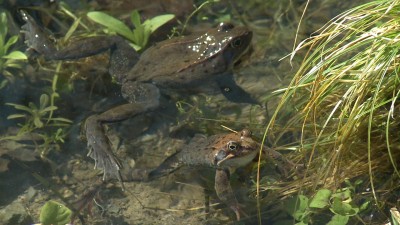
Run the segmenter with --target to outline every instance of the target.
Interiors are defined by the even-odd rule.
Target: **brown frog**
[[[229,181],[231,171],[234,171],[234,169],[248,165],[255,157],[259,153],[261,146],[252,136],[251,131],[244,128],[241,132],[237,132],[225,134],[218,134],[207,137],[203,135],[197,135],[191,139],[191,141],[178,152],[170,156],[160,165],[155,169],[149,171],[147,170],[135,169],[127,173],[122,173],[124,180],[139,181],[148,181],[168,174],[176,170],[185,165],[190,166],[201,166],[212,167],[216,169],[215,180],[215,190],[219,199],[231,208],[235,212],[237,220],[240,220],[239,206]],[[263,155],[266,155],[287,171],[295,168],[295,165],[275,150],[264,147],[262,147]]]
[[[95,160],[95,167],[104,171],[104,179],[109,175],[121,179],[120,169],[121,165],[118,159],[113,154],[102,124],[121,121],[142,113],[157,109],[160,104],[160,96],[167,95],[172,91],[179,91],[184,94],[192,91],[200,85],[217,86],[228,99],[236,102],[257,103],[253,98],[236,84],[231,74],[226,73],[247,49],[252,39],[252,32],[244,27],[235,27],[230,24],[223,23],[201,35],[194,35],[173,38],[156,44],[148,49],[140,56],[133,50],[125,40],[118,36],[96,37],[89,38],[78,41],[63,49],[57,50],[44,31],[26,12],[22,11],[21,15],[26,23],[22,28],[22,32],[25,36],[25,43],[32,49],[50,60],[56,60],[75,59],[89,56],[110,50],[110,65],[109,72],[121,85],[121,91],[123,96],[128,102],[97,115],[93,115],[86,119],[85,128],[88,145],[90,150],[88,155]]]

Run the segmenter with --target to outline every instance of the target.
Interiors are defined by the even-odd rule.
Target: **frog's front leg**
[[[151,84],[130,83],[132,84],[122,86],[123,95],[132,95],[128,99],[130,103],[118,106],[98,115],[93,115],[87,118],[85,122],[85,128],[88,145],[90,149],[88,155],[95,160],[95,168],[101,169],[104,173],[103,180],[105,180],[107,176],[116,177],[121,181],[122,181],[120,170],[121,170],[121,165],[117,158],[113,153],[108,139],[104,130],[103,124],[122,121],[137,115],[154,109],[159,106],[159,92],[158,88]],[[132,101],[134,98],[136,102]]]
[[[239,205],[232,189],[230,183],[230,174],[229,169],[225,168],[217,168],[215,178],[215,188],[218,198],[227,205],[235,212],[237,220],[240,220]]]

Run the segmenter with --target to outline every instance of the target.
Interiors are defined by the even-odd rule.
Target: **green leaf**
[[[298,195],[297,198],[291,198],[285,201],[284,206],[285,204],[285,210],[297,221],[303,221],[303,219],[307,217],[308,203],[309,199],[306,196],[302,195]]]
[[[344,202],[339,198],[334,198],[333,201],[332,205],[330,209],[333,213],[344,216],[352,216],[356,215],[359,211],[359,208],[352,205],[350,203]]]
[[[336,191],[336,193],[332,194],[332,198],[338,198],[342,200],[349,200],[347,199],[351,200],[352,199],[351,196],[351,190],[348,188],[344,188],[344,189]]]
[[[26,106],[12,103],[6,103],[6,105],[8,105],[12,106],[16,109],[26,111],[30,113],[32,112],[32,109]]]
[[[136,50],[134,51],[139,51],[143,48],[142,47],[134,43],[129,43],[130,46]]]
[[[69,39],[75,31],[79,25],[81,20],[81,18],[78,18],[78,19],[74,21],[74,22],[69,29],[63,39],[63,40],[65,43],[68,39],[69,41]]]
[[[20,63],[16,63],[14,59],[7,59],[5,63],[4,64],[4,68],[15,68],[19,69],[23,67],[21,65]],[[11,75],[13,77],[14,77],[12,73]]]
[[[320,189],[316,194],[311,200],[309,207],[314,208],[320,208],[320,209],[324,208],[329,205],[329,203],[330,197],[332,192],[330,190],[326,189]]]
[[[106,27],[110,30],[115,32],[123,36],[131,41],[133,41],[133,34],[129,27],[127,26],[121,21],[105,13],[101,12],[93,11],[95,12],[91,12],[87,13],[87,16],[95,22],[96,22]]]
[[[71,221],[72,211],[64,205],[52,200],[50,200],[42,207],[40,215],[40,222],[44,225],[51,225],[49,224],[58,225],[62,225],[69,224]]]
[[[349,219],[349,216],[335,215],[334,215],[331,220],[326,224],[329,225],[346,225]]]
[[[150,35],[150,30],[148,30],[143,26],[139,26],[133,31],[134,39],[134,43],[139,46],[140,46],[140,50],[141,49],[145,47],[149,39]]]
[[[160,15],[150,19],[146,20],[143,24],[145,27],[150,29],[151,33],[152,33],[160,27],[165,24],[169,21],[173,19],[176,16],[173,14],[166,14],[164,15]]]
[[[44,114],[50,111],[54,111],[58,109],[58,107],[56,106],[49,106],[45,108],[41,110],[40,109],[40,114]]]
[[[42,94],[40,97],[40,107],[38,107],[42,110],[45,109],[46,105],[47,106],[49,102],[49,96],[46,94]]]
[[[33,122],[34,122],[35,127],[38,128],[42,128],[44,125],[42,121],[41,121],[39,117],[35,117]]]
[[[1,81],[0,84],[0,90],[6,86],[9,82],[7,79],[5,79]]]
[[[14,51],[10,53],[9,54],[2,57],[3,58],[7,59],[22,60],[27,60],[27,57],[23,52],[19,51]]]
[[[144,26],[138,26],[138,28],[137,26],[133,32],[133,38],[134,36],[133,43],[135,43],[137,45],[138,45],[143,48],[144,47],[143,44],[144,34],[145,30]]]
[[[140,26],[141,26],[141,22],[139,12],[136,10],[134,10],[131,14],[131,21],[132,23],[135,27],[136,28]]]
[[[24,118],[27,116],[24,114],[13,114],[11,115],[10,115],[6,118],[9,119],[15,119],[20,118]]]
[[[301,221],[295,224],[296,225],[307,225],[309,224],[303,221]]]
[[[369,206],[370,205],[370,201],[367,201],[363,203],[360,207],[360,211],[366,210]]]
[[[5,38],[8,32],[8,27],[6,14],[7,13],[3,12],[1,13],[0,14],[0,41],[3,42],[0,46],[3,46]]]
[[[52,121],[56,121],[68,123],[72,123],[72,121],[68,119],[64,118],[58,118],[60,117],[56,118],[53,118],[49,119]]]
[[[18,37],[19,36],[15,35],[11,37],[10,37],[4,46],[4,51],[7,52],[10,47],[18,41]]]

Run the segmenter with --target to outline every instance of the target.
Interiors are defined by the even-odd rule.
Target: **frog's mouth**
[[[226,157],[219,161],[218,160],[217,166],[220,167],[239,167],[244,166],[251,162],[253,160],[257,153],[257,151],[251,151],[253,152],[248,152],[248,153],[242,156],[239,156],[232,153],[228,154]]]

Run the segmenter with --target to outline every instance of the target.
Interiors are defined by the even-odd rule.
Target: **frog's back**
[[[203,80],[215,74],[221,73],[227,69],[217,57],[206,57],[202,56],[191,47],[189,43],[183,42],[178,45],[174,43],[177,41],[172,39],[158,43],[145,51],[138,62],[130,72],[128,79],[137,81],[146,82],[151,81],[159,86],[178,87]]]
[[[212,80],[215,75],[220,74],[226,71],[248,47],[251,41],[252,34],[248,29],[241,27],[236,28],[232,25],[225,24],[221,24],[216,28],[212,29],[202,35],[192,35],[183,37],[173,38],[156,44],[145,51],[138,62],[132,69],[128,75],[128,80],[132,81],[147,82],[151,82],[161,87],[174,88],[178,88],[193,84],[198,85],[198,82]]]

